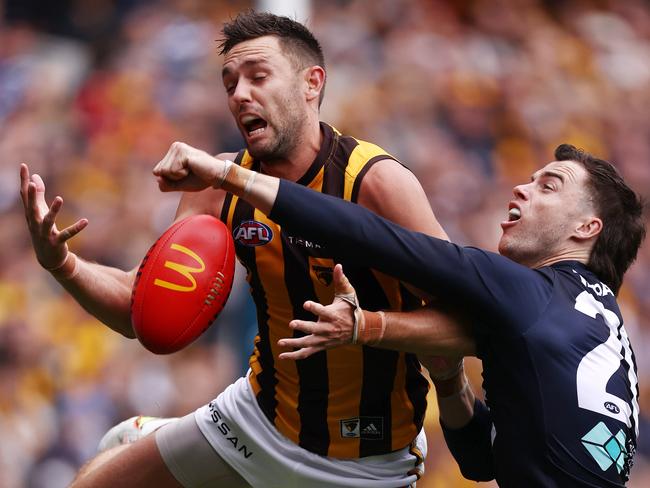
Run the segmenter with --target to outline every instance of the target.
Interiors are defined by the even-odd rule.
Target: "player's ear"
[[[579,225],[575,230],[574,235],[577,239],[582,240],[587,240],[592,238],[598,235],[602,231],[603,225],[602,221],[599,217],[591,216],[582,221]]]
[[[326,76],[325,70],[321,66],[316,65],[305,69],[306,95],[307,101],[311,101],[319,98],[325,82]]]

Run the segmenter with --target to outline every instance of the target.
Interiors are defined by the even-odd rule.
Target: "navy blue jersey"
[[[634,357],[613,292],[579,261],[564,261],[539,269],[530,269],[497,254],[470,247],[463,247],[400,227],[361,207],[311,191],[283,180],[270,218],[302,236],[318,242],[341,260],[372,267],[412,284],[472,313],[478,355],[483,361],[484,386],[490,415],[482,415],[478,422],[493,422],[493,430],[480,425],[467,435],[491,435],[491,442],[475,443],[492,449],[483,456],[483,460],[493,458],[492,473],[501,486],[623,486],[630,467],[638,432],[638,386]],[[467,454],[451,448],[464,471],[480,470],[484,476],[489,468],[472,466],[478,463],[476,453]],[[463,439],[446,432],[450,445],[462,445]]]

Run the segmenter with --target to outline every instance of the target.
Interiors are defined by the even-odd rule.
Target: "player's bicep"
[[[448,238],[435,216],[424,190],[415,176],[411,171],[393,159],[385,159],[375,163],[362,180],[359,193],[358,203],[381,216],[404,227],[436,237],[447,240]]]

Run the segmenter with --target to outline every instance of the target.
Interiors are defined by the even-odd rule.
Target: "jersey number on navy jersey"
[[[607,309],[587,291],[583,291],[576,299],[575,309],[582,313],[595,319],[597,315],[601,315],[609,329],[609,337],[605,342],[600,344],[584,356],[577,369],[577,391],[579,407],[613,418],[632,428],[632,418],[638,430],[638,419],[639,411],[636,391],[638,382],[632,359],[632,352],[625,328],[620,326],[620,320],[615,313]],[[621,366],[621,358],[627,363],[629,385],[632,393],[632,406],[626,401],[606,391],[606,386],[609,380]]]

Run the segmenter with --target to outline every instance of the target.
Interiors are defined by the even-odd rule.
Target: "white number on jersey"
[[[632,352],[627,334],[624,327],[619,328],[620,320],[615,313],[607,309],[587,291],[583,291],[576,299],[575,309],[593,318],[601,315],[609,329],[609,336],[607,340],[597,346],[583,357],[577,369],[577,393],[579,407],[616,419],[631,427],[631,416],[634,420],[637,437],[639,408],[638,403],[638,381],[632,359]],[[628,378],[633,398],[632,405],[620,398],[606,391],[606,386],[611,376],[615,374],[621,365],[622,358],[628,365]],[[620,332],[621,338],[617,338]]]

